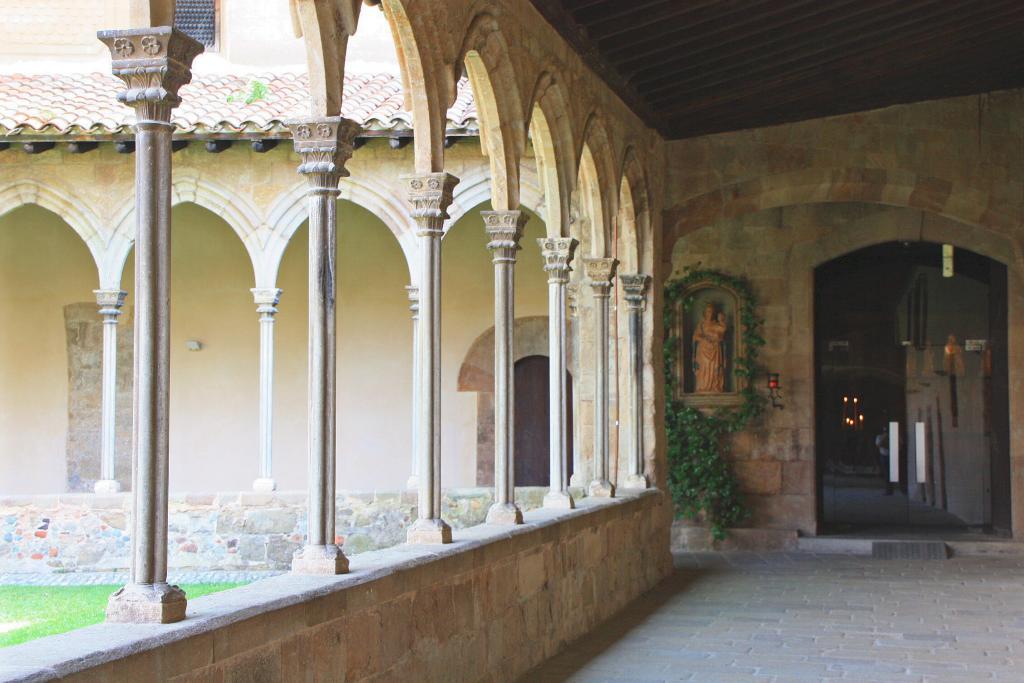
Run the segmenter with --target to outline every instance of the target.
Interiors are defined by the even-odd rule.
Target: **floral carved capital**
[[[339,180],[350,175],[344,166],[353,154],[355,139],[362,129],[357,122],[345,118],[336,116],[291,121],[285,122],[292,134],[294,148],[301,158],[298,172],[306,176],[313,187],[337,190]]]
[[[568,238],[559,237],[555,238],[541,238],[537,240],[542,252],[545,264],[544,269],[549,275],[548,283],[557,282],[567,283],[572,269],[570,265],[576,249],[579,243],[575,238]]]
[[[623,296],[629,309],[642,309],[645,301],[647,289],[651,279],[647,274],[620,274],[619,277],[623,287]]]
[[[613,281],[618,261],[613,258],[585,258],[583,261],[585,274],[594,290],[595,296],[608,296],[609,291]]]
[[[441,173],[421,174],[405,177],[404,180],[408,189],[408,196],[412,209],[412,216],[418,227],[417,234],[421,236],[435,236],[440,237],[443,233],[443,222],[449,218],[447,210],[452,201],[454,188],[460,180],[455,176],[441,171]]]
[[[520,249],[519,242],[522,236],[524,227],[529,218],[524,212],[517,210],[508,210],[504,211],[481,211],[489,241],[486,247],[493,253],[493,262],[516,262],[516,252]]]
[[[97,36],[109,48],[112,59],[112,73],[126,84],[126,89],[117,95],[119,101],[135,109],[140,122],[150,121],[169,122],[171,110],[180,103],[178,90],[192,79],[191,66],[196,56],[204,50],[202,44],[176,29],[169,27],[152,27],[137,29],[98,31]]]

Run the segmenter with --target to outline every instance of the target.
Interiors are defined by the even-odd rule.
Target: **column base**
[[[489,509],[485,520],[487,524],[506,525],[516,525],[524,523],[522,512],[515,503],[510,502],[508,503],[494,503]]]
[[[446,544],[452,542],[452,531],[450,526],[441,519],[417,519],[409,528],[407,532],[407,544]]]
[[[276,481],[271,478],[259,478],[254,481],[252,487],[254,492],[265,493],[270,493],[276,490]]]
[[[179,587],[163,583],[150,584],[128,584],[111,595],[106,610],[106,621],[110,623],[173,623],[185,619],[187,602],[185,594]]]
[[[344,554],[341,547],[332,544],[319,546],[308,545],[296,551],[293,556],[292,573],[304,575],[325,576],[338,575],[348,573],[348,559]]]
[[[588,495],[592,497],[605,497],[607,498],[614,497],[615,493],[615,486],[610,482],[606,480],[602,480],[594,479],[588,486]]]
[[[585,488],[587,484],[587,479],[585,475],[581,472],[574,472],[570,477],[569,485],[573,487]]]
[[[94,484],[94,492],[98,494],[112,494],[120,492],[121,488],[119,482],[115,480],[97,480]]]
[[[415,475],[413,475],[408,478],[406,486],[406,490],[418,490],[419,485],[418,482],[418,477]]]
[[[632,474],[626,476],[622,482],[621,488],[626,489],[644,489],[649,488],[650,485],[646,476],[642,474]]]
[[[549,509],[575,509],[575,502],[571,494],[566,491],[561,491],[553,490],[546,494],[543,500],[543,507]]]

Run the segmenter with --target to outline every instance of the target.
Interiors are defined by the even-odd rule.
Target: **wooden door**
[[[549,359],[545,356],[536,355],[525,357],[514,365],[515,397],[515,423],[514,428],[515,480],[516,486],[550,486],[549,413]],[[567,404],[566,421],[568,476],[572,474],[573,417],[572,376],[566,372],[566,398]]]

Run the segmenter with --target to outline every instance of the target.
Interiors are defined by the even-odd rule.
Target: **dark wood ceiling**
[[[542,14],[641,117],[667,137],[676,139],[872,109],[901,103],[971,94],[1024,86],[1024,0],[531,0]]]

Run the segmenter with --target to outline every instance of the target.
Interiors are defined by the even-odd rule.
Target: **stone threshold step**
[[[797,541],[797,551],[818,554],[840,554],[882,557],[890,557],[894,559],[915,559],[912,555],[918,552],[920,559],[939,558],[943,546],[948,552],[948,556],[989,556],[1024,557],[1024,543],[1005,540],[939,540],[876,538],[825,537],[800,537]]]

